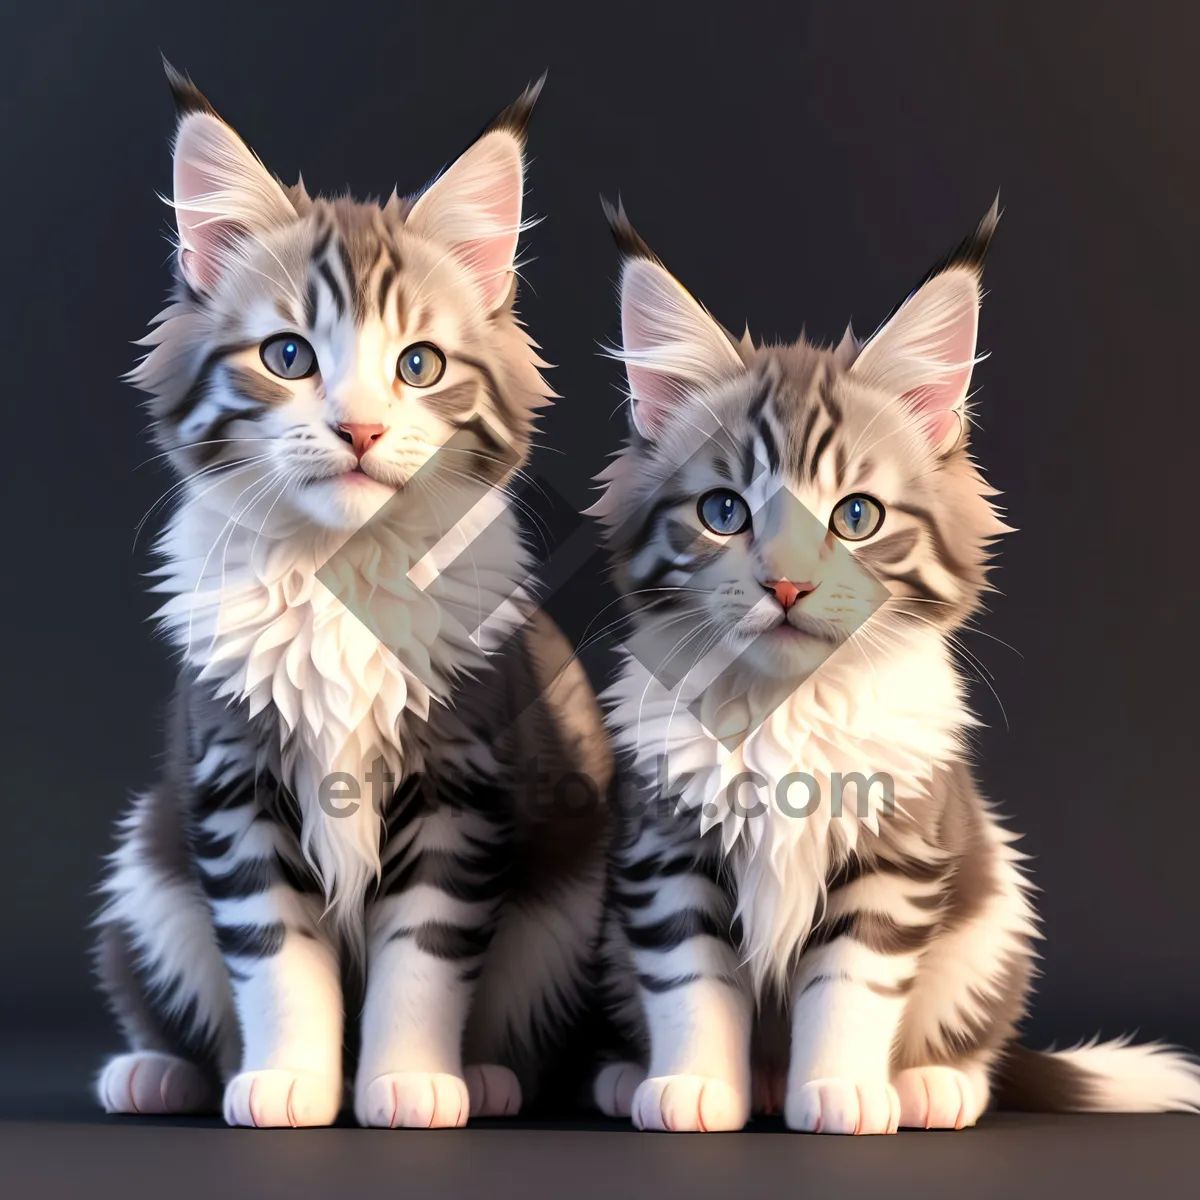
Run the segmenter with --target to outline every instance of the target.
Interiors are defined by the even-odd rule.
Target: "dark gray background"
[[[147,623],[146,554],[132,551],[134,525],[171,480],[151,465],[136,394],[118,380],[167,288],[167,211],[154,194],[168,189],[171,107],[157,58],[160,49],[192,76],[274,170],[318,190],[381,194],[418,188],[544,67],[550,76],[531,131],[530,211],[547,217],[530,238],[523,306],[563,399],[546,421],[538,470],[575,503],[622,434],[617,371],[597,351],[616,335],[615,258],[596,197],[621,191],[639,230],[725,323],[771,336],[836,338],[850,316],[865,333],[982,214],[999,187],[1005,213],[986,274],[979,453],[1021,531],[1005,545],[988,635],[969,639],[1005,709],[979,685],[981,771],[989,791],[1028,837],[1048,938],[1033,1031],[1044,1039],[1134,1028],[1200,1045],[1195,728],[1196,625],[1194,523],[1198,100],[1195,9],[1168,3],[812,3],[521,5],[293,0],[285,5],[115,0],[9,6],[0,22],[0,227],[4,248],[3,648],[4,869],[0,870],[0,1018],[6,1031],[105,1029],[87,976],[85,922],[114,817],[155,766],[170,657]],[[606,593],[586,579],[558,607],[576,633]]]

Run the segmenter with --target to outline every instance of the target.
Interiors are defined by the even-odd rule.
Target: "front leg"
[[[917,969],[918,957],[933,930],[935,917],[925,893],[936,889],[926,885],[914,905],[912,882],[893,872],[871,871],[830,894],[827,914],[810,938],[793,981],[791,1057],[785,1103],[785,1119],[790,1128],[806,1132],[856,1134],[897,1132],[901,1102],[890,1080],[893,1050]]]
[[[633,1094],[631,1112],[635,1126],[648,1130],[687,1131],[738,1130],[747,1122],[750,1105],[750,1000],[739,978],[737,957],[730,939],[731,900],[697,860],[697,845],[674,844],[655,828],[645,829],[619,869],[617,901],[622,910],[625,936],[630,947],[650,1040],[649,1074]]]
[[[225,1087],[223,1111],[228,1124],[263,1127],[329,1125],[336,1119],[342,1100],[342,1042],[343,1010],[338,959],[328,927],[321,919],[324,903],[315,879],[303,864],[292,834],[257,808],[252,784],[221,790],[203,802],[197,815],[196,857],[201,884],[212,910],[217,941],[229,971],[242,1043],[241,1067]]]
[[[464,1125],[470,1112],[462,1058],[463,1037],[476,980],[494,927],[496,908],[504,887],[505,832],[478,812],[442,806],[414,815],[406,826],[390,834],[383,882],[368,915],[368,976],[354,1108],[360,1125],[429,1128]]]

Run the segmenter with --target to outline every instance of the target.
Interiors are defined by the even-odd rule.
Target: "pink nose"
[[[810,582],[793,583],[785,579],[767,582],[764,586],[773,592],[777,600],[785,611],[790,610],[799,600],[813,591],[813,586]]]
[[[337,426],[338,436],[351,445],[356,456],[360,461],[372,446],[388,429],[381,424],[341,423]]]

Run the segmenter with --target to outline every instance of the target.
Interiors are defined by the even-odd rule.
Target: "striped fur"
[[[584,996],[601,916],[607,818],[601,799],[610,766],[598,707],[561,636],[520,590],[531,564],[503,488],[527,456],[534,417],[548,399],[536,351],[514,314],[513,256],[520,227],[524,122],[538,91],[533,87],[420,196],[376,205],[281,188],[189,82],[171,72],[179,104],[174,201],[179,227],[178,286],[132,379],[148,393],[155,439],[179,475],[178,504],[159,543],[160,622],[181,658],[165,772],[124,819],[105,881],[96,966],[129,1048],[100,1074],[98,1096],[109,1111],[178,1112],[221,1106],[230,1124],[328,1124],[343,1106],[343,1033],[366,975],[353,1106],[362,1124],[430,1126],[514,1111],[547,1078]],[[316,370],[287,379],[269,368],[265,343],[280,333],[312,345]],[[399,373],[405,347],[431,342],[445,358],[445,374],[427,387],[410,386]],[[559,802],[563,778],[592,779],[597,802],[582,813]],[[348,447],[359,428],[383,430],[362,454]],[[497,612],[484,638],[467,618]],[[340,593],[317,571],[336,561]]]
[[[973,1123],[996,1094],[1009,1104],[1066,1110],[1200,1109],[1200,1073],[1190,1058],[1165,1046],[1096,1045],[1040,1056],[1013,1043],[1028,1002],[1038,928],[1020,851],[971,778],[965,736],[973,722],[954,657],[956,633],[981,607],[994,540],[1006,530],[970,453],[966,398],[974,360],[982,259],[998,217],[994,207],[976,234],[930,275],[868,343],[761,345],[731,338],[667,272],[618,212],[609,212],[623,253],[621,350],[629,378],[634,436],[603,474],[604,494],[597,506],[633,629],[620,678],[608,696],[613,734],[623,756],[624,835],[618,839],[606,936],[609,1001],[636,1048],[632,1062],[608,1064],[596,1079],[596,1102],[648,1129],[739,1129],[752,1110],[781,1111],[792,1128],[825,1132],[893,1132],[899,1125],[959,1128]],[[699,500],[715,488],[738,493],[753,514],[745,530],[723,535],[705,527]],[[852,495],[872,497],[884,519],[861,540],[840,540],[833,514]],[[859,795],[834,812],[838,783],[858,773]]]

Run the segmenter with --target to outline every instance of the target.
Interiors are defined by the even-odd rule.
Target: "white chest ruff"
[[[515,523],[501,512],[501,536],[495,524],[460,563],[458,551],[501,510],[493,503],[472,512],[431,553],[422,541],[385,526],[372,538],[342,536],[306,528],[276,538],[236,525],[222,537],[223,517],[192,505],[180,510],[159,544],[165,560],[156,589],[171,596],[157,614],[186,661],[218,697],[247,704],[249,715],[277,721],[282,770],[301,807],[304,848],[335,904],[352,905],[378,867],[379,828],[366,775],[379,758],[397,781],[422,766],[410,723],[427,717],[431,702],[447,700],[454,675],[484,662],[484,650],[427,588],[432,579],[470,599],[475,611],[498,614],[487,632],[498,632],[512,616],[511,592],[525,558]],[[321,783],[336,773],[357,779],[363,800],[352,814],[332,818],[321,806]],[[335,576],[317,572],[332,560]],[[480,548],[492,561],[480,563]]]
[[[688,709],[692,698],[664,689],[632,658],[611,694],[618,743],[633,754],[644,777],[670,780],[679,808],[694,810],[700,833],[719,826],[722,845],[736,880],[746,962],[756,986],[780,979],[794,951],[812,929],[830,869],[866,838],[887,837],[890,807],[901,813],[925,797],[933,768],[952,760],[961,748],[960,733],[973,720],[965,710],[960,682],[940,639],[928,635],[869,671],[848,647],[835,654],[731,751],[714,738]]]

